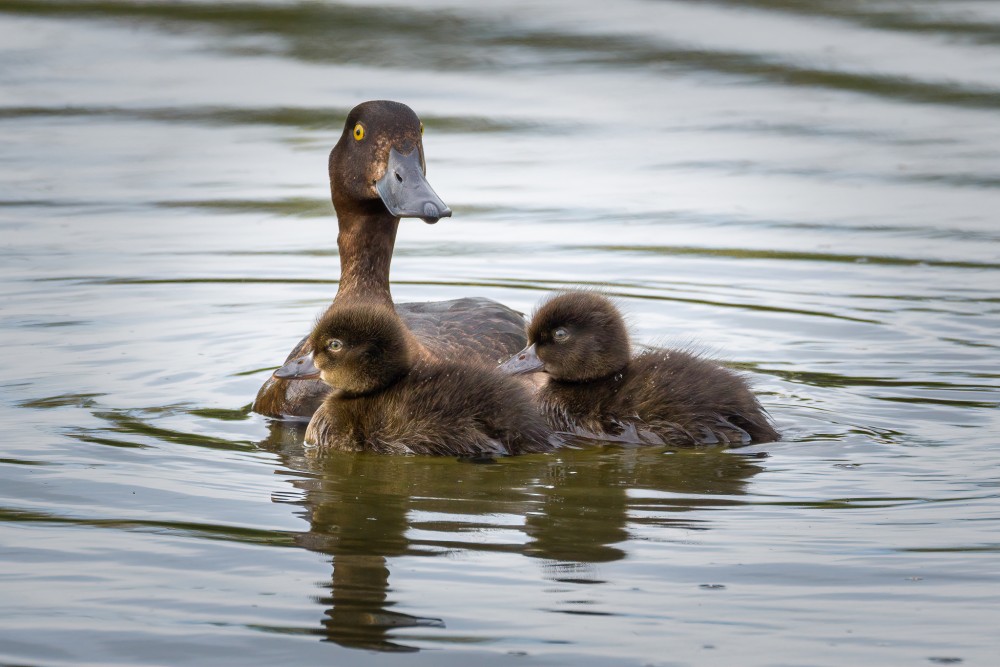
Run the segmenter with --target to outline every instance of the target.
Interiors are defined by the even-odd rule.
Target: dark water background
[[[728,665],[995,665],[1000,646],[1000,3],[983,1],[717,1],[333,3],[1,0],[0,25],[0,664],[7,665]],[[456,214],[435,226],[403,221],[393,267],[393,294],[399,301],[486,295],[527,311],[551,288],[595,284],[620,297],[640,341],[699,346],[746,369],[786,437],[783,442],[734,451],[597,448],[476,465],[447,460],[336,455],[321,461],[303,454],[300,431],[275,426],[247,409],[258,386],[333,295],[338,268],[325,162],[350,106],[373,97],[405,101],[423,118],[430,181]]]

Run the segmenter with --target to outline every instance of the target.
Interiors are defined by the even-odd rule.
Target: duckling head
[[[347,118],[342,135],[330,154],[329,171],[333,201],[338,214],[355,213],[389,212],[394,217],[419,217],[429,224],[451,215],[451,211],[433,190],[425,178],[426,170],[422,141],[423,125],[411,108],[404,104],[385,100],[363,102],[352,109]]]
[[[586,382],[611,375],[623,369],[628,363],[630,356],[629,337],[623,318],[612,302],[604,296],[591,292],[568,292],[557,295],[542,303],[533,316],[528,328],[528,347],[503,364],[502,369],[513,374],[529,373],[540,370],[549,374],[554,380],[570,382]]]
[[[335,394],[345,398],[373,393],[389,387],[409,370],[411,363],[405,330],[397,315],[385,307],[368,304],[335,306],[321,317],[310,336],[313,353],[313,361],[323,381],[332,388]]]

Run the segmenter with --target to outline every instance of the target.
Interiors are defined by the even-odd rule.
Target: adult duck
[[[774,441],[780,437],[743,376],[708,359],[688,351],[651,348],[632,356],[625,322],[611,300],[592,292],[561,293],[540,304],[528,327],[528,346],[500,367],[512,375],[542,371],[549,376],[537,396],[544,415],[555,430],[594,438],[648,444],[687,446],[711,444],[741,445]]]
[[[423,126],[416,114],[406,105],[390,101],[370,101],[358,105],[348,114],[342,135],[329,156],[329,174],[333,204],[337,214],[339,229],[337,241],[341,268],[338,290],[330,307],[355,301],[392,306],[389,280],[390,264],[400,218],[420,218],[431,224],[452,213],[427,182],[422,138]],[[430,357],[476,359],[494,364],[524,346],[524,316],[496,302],[483,298],[465,298],[442,302],[397,304],[397,311],[420,345],[420,353]],[[320,380],[288,378],[271,375],[258,392],[252,410],[271,417],[308,420],[330,389]],[[286,358],[285,365],[295,367],[307,364],[312,348],[306,335]]]
[[[300,368],[282,370],[279,374],[297,376],[318,373],[331,390],[310,420],[305,439],[306,444],[327,450],[401,454],[448,455],[479,458],[553,450],[550,432],[524,384],[482,363],[430,359],[422,354],[421,347],[389,305],[354,301],[329,308],[318,322],[309,339],[315,370]]]

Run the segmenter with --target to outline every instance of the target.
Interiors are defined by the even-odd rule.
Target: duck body
[[[372,101],[360,104],[349,113],[341,137],[330,153],[329,172],[332,199],[338,218],[338,247],[341,273],[338,290],[329,309],[341,304],[362,302],[393,307],[388,278],[399,219],[417,217],[431,224],[452,213],[426,181],[421,122],[408,106],[392,101]],[[489,299],[475,298],[432,303],[409,303],[396,306],[397,312],[413,333],[420,356],[430,359],[467,359],[493,364],[524,346],[524,317],[519,313]],[[317,379],[270,376],[261,387],[252,407],[255,412],[280,419],[309,420],[330,389]],[[285,366],[312,353],[308,335],[287,356]]]
[[[540,390],[538,398],[544,415],[555,430],[602,439],[622,440],[644,444],[689,445],[726,444],[736,446],[778,440],[778,435],[770,425],[763,410],[742,377],[710,360],[688,351],[676,350],[650,350],[633,357],[621,371],[611,376],[583,383],[567,382],[550,379]]]
[[[615,306],[603,296],[588,292],[572,292],[558,295],[542,304],[533,317],[528,329],[528,347],[503,365],[504,370],[514,374],[543,370],[549,377],[535,397],[550,426],[555,430],[586,437],[643,444],[686,446],[717,444],[734,446],[774,441],[780,437],[742,375],[696,353],[684,350],[649,349],[632,357],[625,323]]]
[[[410,454],[490,457],[552,450],[551,432],[522,384],[480,363],[435,360],[420,354],[420,346],[395,312],[381,305],[354,304],[332,308],[325,313],[310,336],[314,365],[331,389],[313,416],[306,431],[306,444],[322,449],[387,454]]]

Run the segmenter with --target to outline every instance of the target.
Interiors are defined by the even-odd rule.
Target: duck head
[[[590,292],[570,292],[557,295],[541,304],[533,316],[528,328],[528,347],[502,364],[500,369],[513,375],[542,371],[549,374],[553,380],[569,382],[585,382],[608,376],[620,371],[627,366],[630,356],[629,336],[622,316],[610,300],[598,294]]]
[[[287,378],[319,377],[333,389],[333,394],[344,398],[369,394],[387,388],[408,371],[411,365],[411,356],[406,332],[397,315],[388,308],[373,304],[336,305],[321,317],[309,337],[312,354],[289,362],[275,373],[279,376]]]
[[[329,171],[333,203],[339,214],[354,212],[369,213],[373,210],[388,210],[393,217],[416,217],[433,224],[441,218],[451,216],[451,211],[432,189],[425,177],[426,170],[422,142],[423,125],[409,106],[397,102],[380,100],[365,102],[356,106],[348,115],[342,135],[330,154]]]

